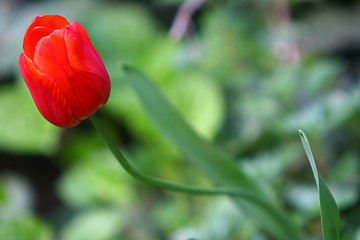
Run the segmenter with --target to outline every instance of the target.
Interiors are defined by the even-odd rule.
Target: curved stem
[[[205,189],[187,186],[176,184],[151,177],[142,174],[135,169],[125,157],[120,150],[112,140],[98,119],[93,115],[89,118],[96,129],[100,134],[121,166],[126,170],[126,172],[138,180],[145,183],[167,190],[179,192],[195,194],[204,195],[234,195],[243,197],[248,198],[257,198],[252,194],[246,191],[232,189],[228,188],[214,189]]]
[[[256,204],[267,211],[271,212],[271,215],[280,219],[284,222],[288,221],[284,217],[284,216],[278,213],[272,204],[268,202],[263,198],[243,189],[223,187],[215,189],[204,189],[195,187],[191,187],[172,183],[155,178],[144,175],[137,171],[130,163],[121,152],[120,150],[112,140],[100,122],[94,115],[89,117],[92,123],[96,129],[100,134],[121,166],[126,170],[126,172],[138,180],[145,183],[167,190],[178,192],[200,195],[226,195],[239,198],[246,199],[251,202]]]

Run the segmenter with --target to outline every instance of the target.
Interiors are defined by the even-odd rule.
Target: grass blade
[[[300,137],[311,166],[313,173],[317,186],[319,194],[320,205],[322,226],[323,230],[323,234],[324,240],[339,240],[340,238],[339,228],[340,222],[340,218],[339,211],[338,207],[334,198],[322,177],[318,171],[316,165],[309,143],[305,133],[299,130]]]

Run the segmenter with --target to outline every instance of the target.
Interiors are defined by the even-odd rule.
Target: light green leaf
[[[83,156],[83,158],[77,159],[78,163],[76,163],[64,173],[58,184],[58,191],[63,200],[67,202],[70,206],[78,208],[91,207],[103,204],[110,204],[118,206],[128,205],[129,203],[134,201],[134,189],[129,180],[122,169],[118,167],[112,156],[108,151],[96,150],[92,151],[88,149],[88,154]]]
[[[49,240],[53,239],[53,233],[51,228],[42,220],[34,216],[25,216],[9,220],[9,221],[0,222],[0,239],[13,240]]]
[[[244,198],[238,199],[237,203],[248,213],[254,217],[260,222],[262,227],[269,231],[276,239],[301,239],[298,232],[292,221],[276,203],[276,202],[270,193],[262,188],[257,179],[251,177],[247,174],[225,153],[200,137],[192,130],[184,119],[178,114],[159,90],[148,78],[130,66],[124,66],[125,76],[137,94],[147,114],[157,128],[181,150],[192,163],[205,173],[213,182],[222,187],[233,187],[253,193],[260,201],[250,201]],[[267,201],[266,207],[261,203]]]
[[[118,209],[93,209],[82,213],[67,223],[62,231],[61,238],[63,240],[81,240],[85,239],[90,240],[107,240],[116,238],[121,232],[125,223],[124,213],[119,213]]]
[[[0,148],[9,152],[24,153],[34,153],[51,154],[56,149],[59,139],[59,137],[62,132],[61,128],[59,128],[47,122],[41,115],[35,105],[23,80],[19,80],[14,86],[6,86],[0,88],[0,100],[1,104],[0,115]]]
[[[299,130],[301,140],[310,163],[314,176],[318,190],[319,194],[321,214],[321,219],[322,223],[324,240],[339,240],[340,238],[339,230],[340,220],[339,210],[335,200],[329,189],[326,184],[322,177],[318,171],[316,165],[309,143],[305,133]]]

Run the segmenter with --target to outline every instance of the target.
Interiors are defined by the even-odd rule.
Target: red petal
[[[70,63],[73,68],[77,70],[83,71],[90,72],[99,76],[105,79],[109,78],[108,74],[104,65],[98,53],[90,41],[86,31],[80,24],[76,22],[72,22],[65,30],[65,43],[68,51],[68,55]]]
[[[35,17],[33,21],[30,24],[28,28],[28,30],[32,29],[36,27],[41,27],[50,28],[54,30],[56,29],[65,28],[69,23],[65,18],[59,15],[42,15]]]
[[[34,54],[36,45],[39,40],[43,37],[47,36],[55,30],[58,29],[64,28],[69,24],[65,18],[61,16],[57,15],[41,15],[43,16],[38,16],[31,22],[26,31],[23,44],[24,52],[30,59],[33,59]]]
[[[29,57],[31,59],[33,59],[36,45],[40,39],[46,36],[47,36],[53,32],[53,30],[48,28],[41,27],[37,27],[33,29],[28,31],[25,36],[23,46],[25,55]]]
[[[83,84],[85,84],[90,88],[98,92],[100,98],[101,105],[105,104],[109,96],[110,92],[110,79],[106,69],[98,53],[90,41],[88,35],[86,31],[80,24],[76,22],[72,22],[65,30],[65,42],[67,50],[68,57],[71,67],[76,71],[78,75],[83,76]]]
[[[95,112],[100,106],[104,104],[104,92],[107,91],[103,83],[103,79],[91,73],[81,72],[75,71],[70,64],[68,57],[68,51],[66,47],[64,39],[65,29],[56,30],[50,35],[41,39],[37,45],[34,57],[34,65],[39,71],[49,76],[60,90],[70,108],[74,118],[80,121],[86,118]]]
[[[26,55],[22,53],[19,59],[19,64],[20,70],[28,87],[36,105],[43,117],[55,125],[61,127],[72,127],[78,125],[80,121],[78,121],[73,117],[70,109],[68,105],[66,100],[62,94],[60,90],[53,81],[53,80],[46,75],[38,71],[34,66],[31,60]]]

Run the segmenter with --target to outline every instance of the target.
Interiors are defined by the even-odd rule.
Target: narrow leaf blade
[[[319,194],[321,217],[323,232],[324,240],[339,240],[340,238],[339,228],[340,222],[340,216],[338,207],[334,198],[322,177],[318,171],[316,165],[310,146],[310,145],[305,133],[299,130],[300,137],[306,153],[310,163],[317,186]]]
[[[192,163],[206,174],[213,182],[222,187],[234,187],[251,192],[262,202],[266,201],[268,207],[264,207],[264,205],[259,202],[236,198],[237,202],[243,210],[248,212],[258,219],[262,226],[266,229],[277,239],[281,239],[285,240],[290,239],[296,240],[301,238],[299,231],[295,225],[284,211],[278,205],[270,193],[264,190],[255,178],[251,177],[247,174],[224,152],[210,143],[201,138],[190,128],[186,122],[170,104],[160,90],[143,74],[130,66],[126,65],[122,67],[125,73],[125,77],[133,88],[147,114],[155,126],[183,152]]]
[[[202,139],[193,131],[185,121],[170,104],[156,86],[141,73],[126,64],[125,69],[126,76],[130,84],[137,94],[145,110],[155,126],[179,148],[189,159],[196,166],[203,171],[217,183],[221,183],[230,186],[240,186],[248,190],[256,190],[260,187],[242,171],[229,156]],[[217,170],[222,169],[222,171]]]

